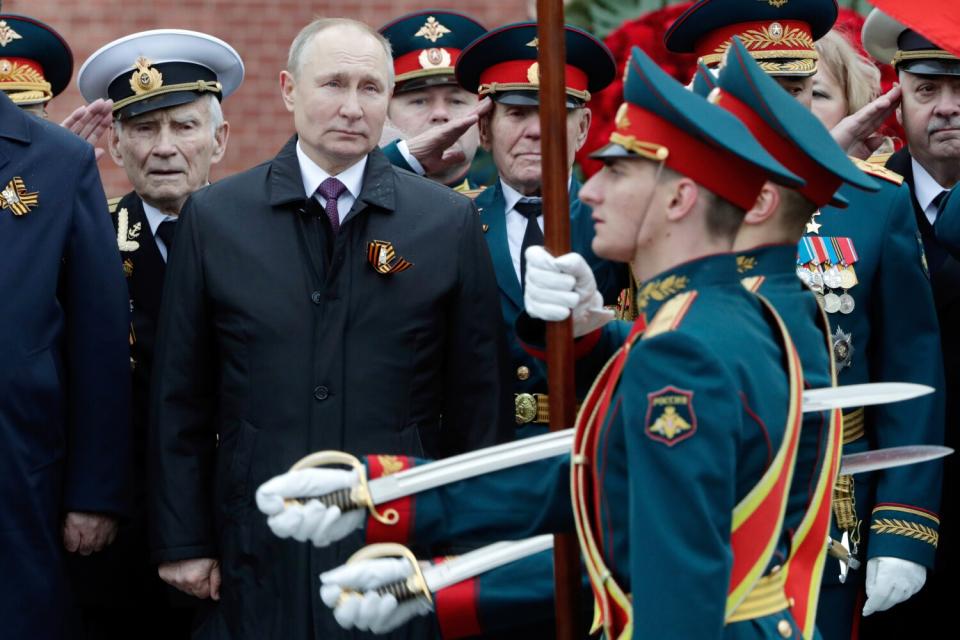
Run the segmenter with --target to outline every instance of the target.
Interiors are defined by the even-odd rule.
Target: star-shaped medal
[[[816,222],[816,217],[822,214],[818,209],[812,216],[810,220],[806,225],[806,233],[818,234],[822,224]]]

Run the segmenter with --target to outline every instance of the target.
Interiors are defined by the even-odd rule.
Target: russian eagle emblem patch
[[[645,431],[647,436],[653,440],[672,446],[694,435],[697,427],[697,420],[693,405],[693,392],[679,389],[672,386],[667,386],[661,390],[648,394],[648,405],[645,423]]]

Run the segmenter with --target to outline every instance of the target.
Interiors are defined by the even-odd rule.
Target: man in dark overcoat
[[[310,452],[324,449],[443,457],[511,438],[513,429],[496,280],[472,201],[440,185],[393,167],[377,148],[393,83],[389,44],[364,24],[336,19],[312,22],[295,38],[280,88],[297,133],[273,160],[196,192],[181,211],[176,244],[170,257],[160,316],[151,403],[151,456],[153,550],[163,578],[181,590],[212,601],[195,637],[304,639],[346,637],[317,597],[318,573],[341,562],[360,542],[352,539],[328,551],[274,538],[254,505],[254,488]],[[409,629],[410,637],[425,637],[426,628]]]
[[[129,430],[130,390],[127,339],[128,308],[122,271],[91,146],[66,130],[23,111],[4,95],[0,96],[0,506],[0,634],[6,639],[58,639],[67,636],[69,602],[64,569],[65,550],[86,555],[102,549],[116,536],[117,520],[128,510]]]

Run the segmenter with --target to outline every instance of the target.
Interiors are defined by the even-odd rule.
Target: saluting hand
[[[109,516],[93,513],[71,512],[66,515],[63,525],[63,537],[65,549],[69,552],[87,556],[102,549],[114,541],[118,529],[117,520]]]
[[[472,111],[465,116],[434,127],[406,141],[409,152],[422,166],[428,175],[441,173],[464,162],[466,157],[458,142],[459,138],[472,126],[476,125],[480,118],[492,109],[494,103],[488,98],[483,98]]]
[[[84,105],[77,108],[62,122],[61,126],[71,131],[94,146],[106,130],[112,123],[113,118],[112,114],[113,100],[98,99],[88,105]],[[106,151],[98,146],[95,150],[95,157],[98,161]]]
[[[866,159],[883,143],[883,137],[877,131],[889,116],[894,113],[900,103],[902,92],[899,85],[895,85],[891,90],[877,98],[856,112],[844,118],[832,129],[831,134],[840,147],[849,155],[861,159]]]

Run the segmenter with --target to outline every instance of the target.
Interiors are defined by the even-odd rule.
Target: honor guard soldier
[[[31,17],[0,13],[0,88],[13,103],[39,116],[46,117],[46,104],[68,86],[73,72],[73,58],[71,50],[62,36],[49,26]]]
[[[756,205],[748,211],[735,242],[737,270],[745,287],[766,297],[780,313],[796,345],[807,387],[821,388],[834,383],[827,318],[812,293],[795,275],[796,245],[813,210],[831,202],[844,205],[845,200],[834,193],[843,182],[872,191],[880,187],[849,160],[820,122],[764,73],[739,42],[735,53],[718,80],[704,66],[694,79],[694,91],[736,115],[771,154],[807,183],[796,191],[770,183],[764,185]],[[793,479],[784,520],[784,530],[772,560],[787,576],[784,585],[792,614],[806,637],[813,637],[819,587],[825,562],[823,541],[830,531],[830,503],[841,447],[840,413],[808,413],[804,415]],[[538,562],[552,566],[550,553],[542,553],[480,575],[469,588],[459,585],[451,589],[479,594],[458,600],[462,619],[476,619],[476,610],[495,610],[506,619],[522,610],[549,616],[553,607],[552,573],[543,571]],[[435,594],[446,610],[453,607],[452,592]],[[583,332],[575,318],[575,332]],[[556,296],[556,304],[563,305],[563,298]],[[550,292],[564,294],[560,287]]]
[[[849,202],[846,210],[826,205],[813,214],[797,251],[797,275],[818,293],[830,320],[834,353],[840,384],[900,380],[943,388],[938,329],[929,285],[907,190],[898,174],[857,160],[861,169],[882,184],[879,192],[871,193],[843,186],[838,193]],[[856,601],[866,582],[866,613],[890,607],[916,592],[933,560],[937,536],[941,465],[934,463],[839,479],[834,496],[835,538],[844,541],[859,557],[867,559],[867,571],[852,572],[843,584],[833,570],[826,572],[816,625],[826,639],[848,638],[859,614]],[[814,41],[829,30],[838,15],[834,0],[818,0],[800,3],[761,2],[743,3],[732,0],[701,0],[680,16],[664,37],[668,50],[697,53],[708,66],[718,66],[736,35],[763,69],[804,105],[809,107],[817,58]],[[869,448],[943,442],[943,394],[939,393],[902,403],[849,411],[844,416],[844,450],[851,453]]]
[[[223,117],[220,101],[235,91],[243,78],[243,61],[230,45],[204,33],[165,29],[132,34],[102,46],[84,63],[78,75],[78,85],[85,100],[112,99],[114,123],[110,132],[109,151],[113,160],[124,169],[135,191],[110,201],[110,210],[126,277],[132,314],[129,335],[133,390],[133,432],[136,461],[135,491],[138,510],[110,553],[73,563],[73,576],[84,608],[84,622],[92,632],[123,635],[134,622],[164,630],[164,637],[188,637],[192,611],[185,607],[170,608],[165,590],[148,555],[145,509],[148,405],[156,330],[167,260],[172,249],[179,212],[189,195],[209,182],[211,166],[223,159],[229,128]]]
[[[895,65],[903,94],[898,114],[906,134],[906,146],[885,159],[885,167],[903,176],[911,191],[913,211],[923,244],[938,318],[945,377],[946,425],[956,425],[960,417],[960,336],[953,328],[960,325],[960,253],[950,253],[949,230],[951,215],[946,211],[957,206],[957,195],[951,196],[952,207],[946,201],[946,195],[960,180],[960,138],[956,129],[960,120],[960,59],[937,44],[874,8],[864,24],[862,35],[864,47],[878,61]],[[917,621],[940,615],[953,604],[952,581],[957,572],[957,552],[956,461],[952,455],[944,461],[943,497],[941,511],[942,529],[932,529],[941,536],[937,548],[936,568],[929,585],[905,612],[896,611],[877,620],[877,628],[886,632],[911,632],[916,629]],[[945,429],[945,445],[957,447],[955,429]]]
[[[408,139],[394,141],[383,147],[384,153],[394,165],[443,183],[462,193],[475,196],[478,192],[467,175],[480,144],[476,124],[480,113],[489,108],[489,104],[478,105],[476,96],[457,85],[454,69],[461,52],[474,40],[486,32],[485,28],[469,16],[448,10],[425,10],[405,15],[384,25],[378,30],[390,42],[394,58],[395,88],[388,110],[389,119]]]
[[[773,637],[797,632],[783,588],[784,572],[771,569],[799,437],[801,374],[793,343],[774,309],[742,287],[730,249],[745,210],[752,207],[765,180],[797,186],[803,183],[766,153],[735,118],[681,87],[636,48],[628,65],[625,97],[610,144],[598,153],[607,165],[582,188],[598,225],[594,246],[599,255],[630,263],[647,293],[644,315],[626,333],[621,325],[607,325],[588,341],[617,352],[586,399],[578,419],[573,453],[441,487],[397,501],[397,524],[365,523],[367,540],[434,541],[461,537],[512,538],[576,526],[607,637]],[[275,525],[283,521],[306,524],[302,507],[283,509],[283,497],[323,494],[350,483],[351,472],[327,470],[320,474],[293,472],[262,485],[257,502]],[[397,604],[368,590],[381,603],[373,610],[339,594],[356,584],[357,569],[377,576],[380,560],[326,574],[323,600],[338,609],[341,625],[379,626],[374,619]],[[312,500],[306,510],[327,512],[305,532],[295,525],[292,533],[326,543],[344,533],[335,507],[325,509]],[[477,619],[488,627],[503,622],[485,617],[481,607]],[[293,491],[291,482],[312,476],[313,480]],[[383,461],[370,457],[371,476]],[[443,626],[443,603],[436,601]]]

